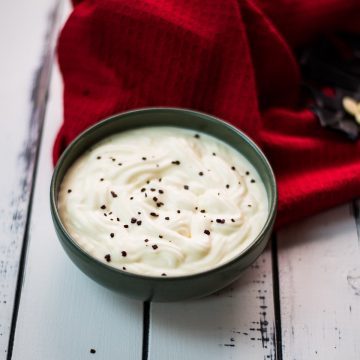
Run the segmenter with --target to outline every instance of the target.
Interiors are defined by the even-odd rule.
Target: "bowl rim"
[[[277,185],[275,175],[271,166],[265,155],[255,142],[246,134],[231,124],[215,116],[199,111],[186,108],[172,107],[144,107],[118,113],[103,119],[81,132],[65,149],[58,160],[54,169],[50,186],[50,206],[54,224],[59,228],[69,244],[84,256],[106,270],[111,271],[120,275],[144,280],[177,281],[198,278],[214,273],[231,266],[249,253],[260,244],[265,234],[274,224],[277,211],[278,195]],[[74,147],[85,137],[90,135],[98,128],[122,118],[141,113],[152,113],[154,112],[179,112],[198,117],[227,128],[233,132],[251,147],[263,162],[270,176],[270,188],[273,193],[273,197],[272,202],[269,206],[267,219],[261,230],[249,245],[244,248],[241,252],[231,259],[224,263],[207,270],[190,274],[171,276],[161,276],[141,274],[123,270],[107,264],[94,257],[88,253],[73,239],[64,226],[59,214],[57,207],[57,194],[55,191],[55,183],[63,163]],[[172,125],[175,127],[190,129],[185,126],[180,126]],[[218,137],[219,140],[227,142]]]

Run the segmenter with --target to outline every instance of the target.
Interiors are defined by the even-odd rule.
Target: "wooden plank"
[[[56,24],[56,10],[57,0],[38,0],[28,1],[14,0],[0,2],[0,21],[1,25],[0,40],[0,46],[2,53],[0,60],[0,99],[2,120],[0,124],[0,165],[2,172],[0,179],[0,299],[0,358],[4,358],[8,347],[19,268],[19,263],[28,213],[28,209],[33,183],[33,178],[39,140],[46,103],[47,85],[49,79],[52,49],[54,44],[54,31]]]
[[[28,250],[23,287],[17,321],[12,359],[27,360],[49,359],[54,360],[95,358],[100,359],[125,359],[134,360],[142,358],[143,304],[139,302],[125,299],[97,285],[80,272],[69,260],[62,249],[56,237],[51,218],[49,204],[49,188],[52,171],[51,152],[53,141],[61,119],[62,109],[61,92],[61,79],[57,70],[53,76],[41,150],[30,225]],[[95,350],[95,354],[90,353],[91,348]]]
[[[245,271],[240,279],[231,286],[216,294],[200,300],[169,304],[153,303],[150,308],[149,359],[154,360],[194,360],[205,359],[209,360],[230,359],[275,359],[275,325],[273,305],[271,253],[268,249],[251,267]]]
[[[283,350],[284,359],[308,360],[315,359],[337,359],[356,360],[360,358],[360,250],[355,221],[349,206],[345,205],[309,219],[278,233],[279,255],[280,296]]]

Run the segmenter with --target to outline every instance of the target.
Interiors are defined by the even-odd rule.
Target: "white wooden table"
[[[54,44],[59,28],[70,11],[69,4],[56,0],[13,0],[0,2],[0,80],[1,117],[0,128],[0,164],[2,171],[0,180],[0,359],[29,360],[99,359],[148,360],[294,359],[299,360],[328,359],[360,360],[360,202],[354,201],[304,221],[275,234],[268,249],[244,274],[240,280],[221,292],[201,300],[167,304],[146,304],[124,298],[104,289],[87,278],[70,262],[58,243],[50,216],[49,201],[49,185],[52,172],[51,151],[54,138],[62,119],[62,82],[53,56]]]

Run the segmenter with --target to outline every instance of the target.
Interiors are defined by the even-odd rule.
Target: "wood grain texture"
[[[21,254],[33,184],[34,172],[40,136],[46,103],[49,77],[53,50],[57,11],[57,0],[34,0],[30,2],[15,0],[0,3],[1,22],[0,43],[2,54],[0,61],[0,93],[2,118],[0,136],[0,165],[3,170],[0,180],[0,289],[0,358],[4,358],[8,347]]]
[[[132,360],[141,359],[142,337],[142,303],[125,299],[97,285],[80,272],[68,259],[57,240],[50,213],[49,196],[49,189],[52,172],[51,151],[54,138],[62,117],[61,82],[58,70],[53,76],[50,94],[49,106],[47,112],[42,143],[29,232],[29,241],[24,280],[15,334],[12,360],[26,360],[103,359],[115,359]],[[91,348],[95,350],[95,354],[90,353]]]
[[[289,360],[335,359],[358,360],[360,356],[360,251],[355,219],[349,205],[345,205],[312,218],[282,231],[278,234],[279,250],[280,297],[283,347],[284,359]]]
[[[149,360],[156,360],[194,360],[205,359],[209,360],[230,359],[275,359],[275,332],[273,303],[271,255],[269,249],[248,269],[244,272],[241,278],[231,286],[216,294],[200,300],[169,304],[155,303],[151,304],[150,315]]]

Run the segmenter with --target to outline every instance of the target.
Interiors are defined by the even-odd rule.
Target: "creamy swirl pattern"
[[[211,269],[232,259],[252,242],[264,225],[268,214],[268,203],[264,186],[253,166],[241,155],[228,145],[209,135],[175,127],[146,127],[117,134],[104,139],[80,157],[67,172],[61,185],[58,200],[58,207],[61,219],[72,238],[87,252],[97,259],[122,270],[152,276],[176,276],[196,273]]]

